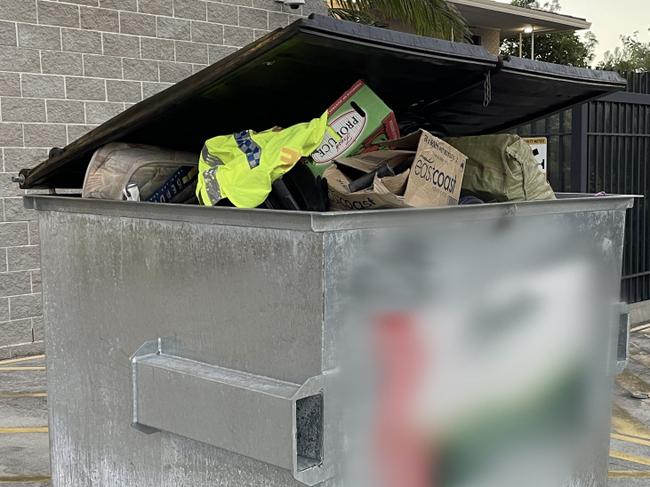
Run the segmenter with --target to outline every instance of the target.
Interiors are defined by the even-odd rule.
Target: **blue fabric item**
[[[240,149],[245,154],[251,169],[256,167],[260,164],[261,150],[257,143],[252,139],[248,130],[240,132],[234,134],[235,139]]]
[[[194,185],[197,168],[194,166],[183,166],[176,171],[160,188],[145,200],[151,202],[168,202],[190,185]]]
[[[469,195],[467,196],[462,196],[459,201],[459,205],[467,205],[482,204],[485,202],[480,199],[474,196]]]

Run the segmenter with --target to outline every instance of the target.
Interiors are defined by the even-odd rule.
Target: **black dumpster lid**
[[[262,130],[276,125],[287,126],[317,117],[358,79],[363,79],[394,111],[404,131],[419,127],[456,136],[497,132],[623,88],[626,81],[615,73],[562,66],[516,58],[505,60],[491,54],[482,47],[434,39],[313,15],[270,33],[257,41],[162,92],[135,105],[68,145],[65,149],[34,168],[21,170],[23,188],[81,188],[88,161],[96,149],[111,141],[138,142],[197,152],[207,138],[244,129]]]

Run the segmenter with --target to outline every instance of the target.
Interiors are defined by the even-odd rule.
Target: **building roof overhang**
[[[466,20],[470,27],[499,30],[503,36],[521,33],[526,27],[533,26],[536,32],[552,32],[573,31],[591,28],[591,23],[584,19],[541,10],[518,7],[505,3],[497,2],[493,0],[447,0],[455,6]]]

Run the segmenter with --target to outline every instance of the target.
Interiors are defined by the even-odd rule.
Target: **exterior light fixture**
[[[528,25],[524,27],[523,32],[527,34],[532,34],[533,32],[533,27],[530,25]]]
[[[288,6],[293,9],[296,9],[305,4],[305,0],[275,0],[276,3],[280,3]]]

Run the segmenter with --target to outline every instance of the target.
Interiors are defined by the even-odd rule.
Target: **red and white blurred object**
[[[462,227],[451,224],[449,231],[432,236],[424,230],[383,234],[368,247],[367,260],[351,271],[350,296],[343,374],[347,389],[346,407],[347,471],[354,487],[519,487],[523,478],[531,487],[568,486],[571,478],[594,458],[594,440],[608,424],[606,362],[608,342],[606,321],[611,318],[613,294],[608,294],[602,278],[607,270],[597,258],[592,245],[563,224],[539,226],[534,220],[513,222],[495,232],[493,223]]]

